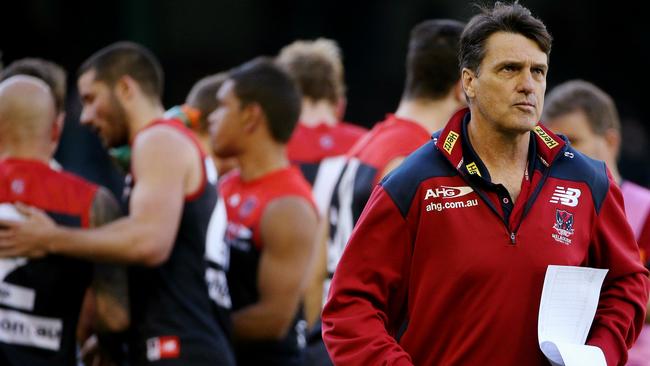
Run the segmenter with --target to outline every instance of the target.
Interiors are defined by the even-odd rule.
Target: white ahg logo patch
[[[448,186],[440,186],[435,189],[427,189],[424,200],[428,200],[431,198],[438,198],[449,199],[464,196],[474,191],[470,186],[454,186],[456,187]]]
[[[565,188],[561,186],[557,186],[549,202],[552,203],[559,203],[566,206],[575,207],[578,205],[578,199],[581,195],[581,190],[574,188]]]

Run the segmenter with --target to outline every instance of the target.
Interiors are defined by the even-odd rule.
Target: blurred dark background
[[[0,48],[4,65],[23,57],[42,57],[59,63],[69,71],[69,111],[64,138],[56,158],[67,168],[119,191],[119,176],[107,167],[108,161],[96,138],[78,126],[79,103],[75,93],[76,69],[95,50],[119,40],[132,40],[147,46],[160,58],[166,74],[165,107],[182,103],[192,84],[203,76],[230,68],[259,55],[275,55],[281,47],[296,39],[331,38],[337,40],[343,52],[348,92],[346,120],[369,127],[395,109],[400,97],[404,76],[404,60],[410,29],[420,21],[431,18],[452,18],[467,21],[476,11],[471,2],[448,0],[309,1],[251,0],[220,1],[122,0],[99,2],[50,0],[3,1],[3,20],[0,24]],[[642,1],[527,0],[519,1],[545,22],[554,39],[547,90],[567,79],[580,78],[594,82],[614,97],[624,124],[624,140],[621,165],[622,175],[647,187],[650,183],[647,116],[642,111],[648,95],[643,90],[650,82],[650,74],[643,71],[650,61],[646,48],[650,41],[647,17]]]

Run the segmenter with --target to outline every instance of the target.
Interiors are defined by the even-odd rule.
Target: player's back
[[[38,259],[16,258],[0,259],[0,364],[40,366],[59,365],[76,365],[76,328],[84,294],[92,278],[92,265],[87,262],[68,257],[49,255]],[[98,187],[76,176],[50,169],[47,164],[32,160],[8,159],[0,161],[0,203],[7,204],[21,202],[44,210],[58,224],[74,227],[88,227],[90,223],[90,211]]]
[[[233,358],[227,336],[228,320],[217,316],[208,293],[206,278],[207,267],[205,257],[205,252],[208,229],[217,200],[216,186],[208,181],[205,167],[203,167],[202,182],[196,192],[185,197],[179,226],[170,256],[166,262],[159,266],[151,268],[134,266],[129,269],[129,292],[131,303],[131,320],[132,326],[129,337],[131,365],[148,365],[162,362],[166,365],[234,365]],[[158,120],[147,128],[162,124],[175,130],[191,139],[203,161],[206,157],[197,140],[179,120]]]
[[[292,134],[291,138],[287,145],[287,154],[291,162],[300,167],[303,174],[309,183],[313,185],[319,173],[320,162],[327,158],[346,154],[349,150],[367,131],[365,128],[344,122],[340,122],[334,125],[329,125],[322,123],[312,127],[299,123]]]

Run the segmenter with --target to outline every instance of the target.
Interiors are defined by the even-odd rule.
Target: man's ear
[[[462,68],[461,78],[462,88],[469,99],[474,98],[476,94],[475,91],[475,82],[477,77],[474,71],[467,68]]]
[[[50,141],[56,145],[57,145],[60,139],[62,132],[64,124],[65,116],[65,112],[61,112],[56,115],[54,122],[53,121],[52,126],[50,134]]]
[[[121,99],[122,101],[126,101],[132,99],[136,91],[139,87],[137,83],[133,78],[128,75],[124,75],[119,78],[116,82],[114,86],[114,91],[117,97]]]
[[[246,133],[251,133],[255,131],[260,125],[264,123],[266,117],[261,107],[258,103],[252,102],[247,104],[242,112],[243,114],[244,124],[243,128]]]

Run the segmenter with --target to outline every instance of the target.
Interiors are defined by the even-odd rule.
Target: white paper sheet
[[[580,366],[606,366],[604,355],[600,349],[596,347],[584,345],[597,308],[601,287],[608,270],[584,267],[563,266],[549,265],[546,274],[541,298],[538,322],[538,338],[541,350],[553,365]]]

